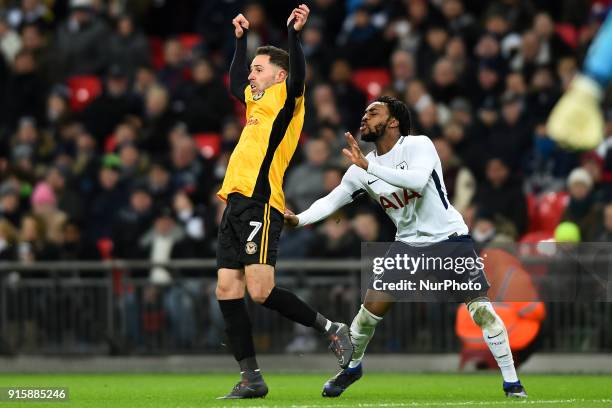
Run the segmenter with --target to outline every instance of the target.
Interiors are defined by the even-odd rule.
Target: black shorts
[[[218,234],[217,263],[218,268],[242,269],[245,265],[258,264],[267,264],[275,267],[277,255],[279,237],[284,223],[284,216],[269,204],[260,202],[237,193],[233,193],[228,196],[227,205],[223,215]]]
[[[472,238],[468,235],[452,237],[444,241],[425,246],[414,246],[398,241],[391,244],[386,253],[385,258],[406,257],[421,261],[416,268],[414,264],[408,263],[408,269],[403,263],[400,269],[391,268],[381,273],[373,274],[367,288],[387,293],[399,301],[458,302],[465,302],[479,297],[486,296],[490,285],[485,274],[482,262],[477,262],[478,256],[475,250]],[[396,286],[385,286],[385,290],[380,290],[382,281]],[[412,285],[409,291],[406,285]],[[378,284],[374,284],[378,278]],[[390,287],[394,290],[386,290]]]

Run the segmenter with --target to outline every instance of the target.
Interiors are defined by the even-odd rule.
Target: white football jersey
[[[427,136],[401,136],[395,146],[388,152],[383,155],[377,155],[375,151],[371,152],[366,156],[367,160],[382,166],[394,169],[433,169],[422,191],[416,191],[391,185],[355,165],[351,166],[345,174],[339,187],[354,198],[364,191],[378,202],[397,227],[396,239],[408,243],[426,243],[443,241],[453,234],[463,235],[468,233],[468,229],[459,212],[449,203],[442,175],[442,166],[434,146]]]

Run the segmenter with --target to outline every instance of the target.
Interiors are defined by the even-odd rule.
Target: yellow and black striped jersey
[[[287,80],[273,85],[253,96],[248,80],[249,71],[246,65],[246,32],[241,38],[236,40],[236,49],[230,69],[230,88],[233,95],[246,105],[246,123],[239,141],[230,158],[223,183],[218,195],[222,200],[227,200],[228,195],[235,192],[268,204],[282,213],[285,208],[284,194],[282,190],[284,174],[296,149],[304,121],[305,111],[304,91],[305,61],[297,33],[292,26],[288,28],[289,52],[289,70]]]
[[[286,81],[269,87],[261,94],[253,96],[249,85],[244,89],[247,121],[239,141],[230,158],[224,180],[218,196],[225,200],[229,194],[235,192],[268,203],[283,213],[285,206],[284,194],[282,187],[285,172],[297,146],[304,120],[305,112],[304,94],[288,99]]]

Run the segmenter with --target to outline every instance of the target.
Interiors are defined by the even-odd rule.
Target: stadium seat
[[[577,47],[578,41],[578,34],[576,28],[572,24],[566,23],[559,23],[555,25],[555,31],[561,38],[565,43],[574,49]]]
[[[104,149],[105,153],[113,153],[115,149],[117,146],[117,142],[115,134],[114,133],[108,136],[107,136],[104,142]]]
[[[97,248],[103,260],[108,260],[112,259],[113,241],[109,238],[100,238],[97,242]]]
[[[194,134],[193,137],[195,141],[202,156],[208,159],[212,158],[216,156],[220,153],[221,149],[221,135],[216,133],[200,133],[198,134]]]
[[[165,62],[163,52],[163,42],[161,38],[155,37],[149,37],[150,59],[152,65],[155,70],[158,70],[162,68]]]
[[[537,207],[538,229],[542,231],[553,232],[559,223],[569,202],[569,197],[568,193],[563,191],[564,192],[555,192],[547,193],[540,197]]]
[[[390,83],[390,75],[387,69],[361,69],[354,72],[352,78],[354,85],[365,93],[366,93],[369,101],[370,101],[378,97],[381,93],[384,87]]]
[[[528,193],[526,198],[527,198],[528,222],[528,232],[534,232],[539,229],[537,213],[537,199],[536,195],[532,193]]]
[[[67,81],[67,85],[70,91],[70,106],[73,111],[77,112],[82,110],[97,96],[102,92],[102,82],[97,76],[72,76]]]
[[[203,38],[199,34],[189,33],[183,33],[185,34],[180,34],[178,38],[181,43],[185,49],[190,50],[191,50],[199,45],[203,42]]]

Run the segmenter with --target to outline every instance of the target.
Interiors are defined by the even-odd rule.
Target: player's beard
[[[362,140],[366,142],[370,142],[374,143],[381,139],[384,136],[389,120],[385,121],[387,122],[377,124],[374,128],[374,131],[372,131],[368,133],[364,133],[362,132],[361,136]]]

